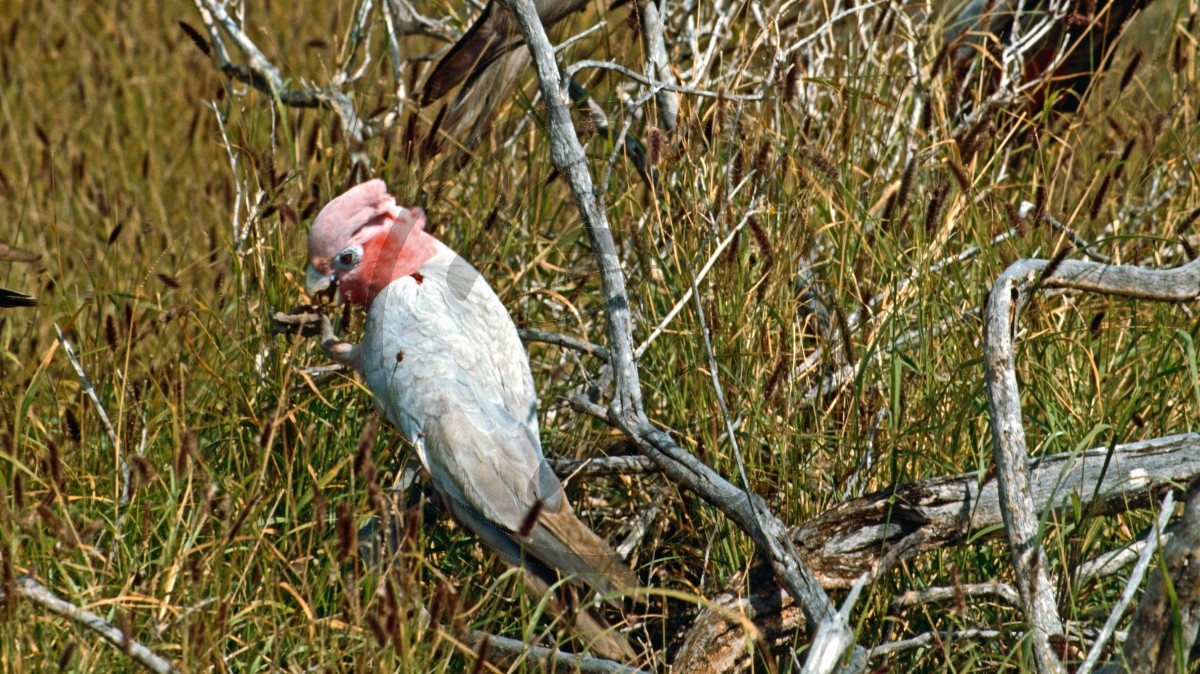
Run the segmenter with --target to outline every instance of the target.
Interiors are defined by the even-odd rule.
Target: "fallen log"
[[[795,546],[825,588],[849,587],[861,573],[878,574],[921,552],[994,538],[1004,534],[995,476],[978,472],[920,480],[840,503],[799,527],[792,536]],[[1031,484],[1037,510],[1066,511],[1075,498],[1094,515],[1108,515],[1147,507],[1169,487],[1184,484],[1200,474],[1200,434],[1188,433],[1129,443],[1111,448],[1101,447],[1079,452],[1058,454],[1030,460]],[[710,600],[721,609],[700,612],[672,662],[676,671],[719,672],[747,671],[752,664],[751,645],[773,651],[790,642],[795,631],[804,627],[804,616],[766,574],[739,575],[726,590]],[[758,627],[758,634],[747,635],[743,626],[725,621],[720,615],[731,611],[745,615]]]
[[[795,545],[824,587],[848,587],[862,572],[879,573],[882,559],[905,560],[922,551],[964,544],[970,537],[1000,535],[1002,520],[995,476],[970,473],[917,481],[840,503],[802,525],[793,536]],[[1096,516],[1147,507],[1155,496],[1171,484],[1185,484],[1200,472],[1200,434],[1187,433],[1115,446],[1105,467],[1110,448],[1100,447],[1076,453],[1065,453],[1029,460],[1036,510],[1066,510],[1076,498]]]

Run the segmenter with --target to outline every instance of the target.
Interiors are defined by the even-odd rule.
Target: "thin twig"
[[[228,76],[248,84],[290,107],[301,108],[325,107],[334,112],[347,139],[347,146],[353,165],[365,170],[370,164],[360,146],[369,130],[358,115],[353,99],[336,87],[356,78],[343,72],[333,78],[332,86],[323,89],[287,88],[279,71],[265,56],[257,46],[217,0],[194,0],[214,44],[219,68]],[[220,29],[224,29],[248,60],[248,65],[235,64],[230,59],[220,34]],[[367,18],[362,11],[355,14],[355,20]],[[349,67],[353,54],[353,49],[345,65]],[[365,10],[369,10],[370,0],[366,0]]]
[[[1166,531],[1159,531],[1153,528],[1145,535],[1137,540],[1130,541],[1126,546],[1105,552],[1079,565],[1075,583],[1081,586],[1085,586],[1100,578],[1111,575],[1140,558],[1140,554],[1150,543],[1150,539],[1156,537],[1164,544],[1169,541],[1172,535],[1170,529]]]
[[[661,335],[690,299],[693,293],[690,286],[646,338],[634,351],[634,358],[640,358],[654,341]],[[720,258],[725,249],[729,246],[739,233],[757,212],[752,209],[745,213],[740,221],[716,247],[705,264],[696,276],[696,282],[702,281]]]
[[[56,321],[54,325],[58,339],[65,351],[79,378],[85,394],[90,398],[105,429],[116,453],[122,476],[121,493],[115,506],[114,517],[116,524],[116,530],[114,534],[114,547],[120,534],[120,528],[124,518],[124,507],[128,504],[131,478],[129,465],[125,458],[116,432],[93,386],[87,376],[70,343],[65,337],[59,325]]]
[[[990,581],[982,583],[960,585],[953,587],[934,587],[921,590],[909,590],[892,601],[891,608],[897,610],[928,603],[952,600],[961,597],[997,596],[1015,606],[1019,605],[1020,597],[1016,590],[1009,584],[996,581]]]
[[[1111,611],[1099,635],[1081,666],[1076,670],[1075,674],[1089,674],[1099,661],[1108,642],[1112,637],[1117,625],[1122,619],[1141,583],[1159,543],[1159,535],[1166,527],[1174,511],[1174,494],[1169,490],[1164,497],[1156,523],[1156,530],[1148,537],[1147,544],[1143,549],[1118,602]]]
[[[478,654],[485,639],[488,644],[486,658],[488,662],[503,667],[512,667],[521,662],[541,664],[533,668],[539,671],[551,671],[578,672],[582,674],[647,674],[643,671],[614,661],[589,656],[572,654],[543,647],[530,645],[518,640],[486,633],[476,630],[469,631],[464,640],[467,646]]]
[[[742,95],[719,92],[662,82],[648,78],[628,68],[609,61],[583,60],[573,64],[564,70],[564,79],[572,78],[581,71],[590,68],[608,70],[617,72],[646,86],[652,87],[654,91],[666,91],[692,95],[704,98],[721,98],[732,101],[758,101],[764,98],[763,93]]]
[[[607,348],[581,339],[558,333],[537,329],[524,328],[518,330],[519,338],[525,342],[545,343],[571,349],[594,356],[603,360],[609,360],[609,352]]]
[[[883,643],[872,648],[870,652],[871,659],[917,648],[921,648],[939,643],[946,643],[970,639],[994,639],[1001,636],[1001,632],[997,630],[977,629],[968,629],[956,631],[948,631],[928,632],[909,639]]]
[[[587,477],[613,475],[626,475],[655,472],[659,470],[658,466],[649,458],[642,456],[611,456],[582,459],[550,459],[549,462],[554,472],[561,477]]]

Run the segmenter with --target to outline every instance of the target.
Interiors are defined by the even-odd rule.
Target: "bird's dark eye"
[[[359,256],[358,251],[352,248],[348,248],[339,253],[336,258],[337,264],[342,267],[349,267],[357,263]]]

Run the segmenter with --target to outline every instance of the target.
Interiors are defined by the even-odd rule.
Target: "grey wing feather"
[[[460,515],[460,519],[485,540],[495,536],[490,523],[498,524],[528,555],[551,568],[578,576],[603,593],[636,588],[640,585],[635,576],[603,540],[578,519],[563,494],[561,484],[539,452],[534,462],[534,448],[523,426],[500,409],[486,416],[443,406],[441,414],[431,417],[425,429],[424,443],[436,489],[454,502],[450,507],[459,514],[464,506],[487,521],[481,523]],[[528,528],[528,536],[521,536],[521,528]],[[493,543],[503,555],[506,551]],[[535,503],[541,503],[535,514]]]
[[[554,509],[561,507],[563,498],[559,482],[531,441],[527,428],[502,409],[494,407],[481,411],[460,408],[457,402],[439,404],[439,413],[428,415],[423,428],[425,448],[431,473],[438,489],[482,516],[512,532],[518,531],[535,503],[542,502],[544,507]]]

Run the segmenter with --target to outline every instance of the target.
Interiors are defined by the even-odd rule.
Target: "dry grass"
[[[360,383],[342,377],[316,387],[293,367],[322,360],[316,348],[271,337],[269,312],[299,303],[307,221],[346,181],[348,162],[328,113],[276,109],[267,98],[226,83],[178,29],[177,20],[199,24],[189,3],[29,3],[0,7],[0,140],[0,241],[43,253],[40,265],[0,267],[0,285],[40,295],[40,308],[0,313],[0,548],[5,574],[32,572],[62,595],[105,616],[187,671],[461,671],[471,666],[449,632],[405,616],[406,596],[459,623],[518,638],[547,629],[536,607],[492,555],[445,519],[414,526],[415,540],[386,581],[365,565],[343,532],[370,519],[369,487],[351,462],[371,401]],[[652,195],[623,160],[607,196],[643,340],[689,286],[689,279],[753,204],[759,211],[700,284],[723,385],[737,421],[751,485],[788,521],[800,522],[841,499],[870,442],[875,460],[855,494],[912,479],[991,466],[978,311],[991,280],[1015,258],[1052,256],[1066,241],[1047,224],[1027,221],[1001,243],[1011,208],[1030,200],[1121,262],[1171,267],[1189,255],[1174,234],[1196,237],[1197,52],[1182,30],[1189,5],[1161,0],[1132,35],[1146,56],[1128,87],[1118,90],[1128,44],[1079,116],[1033,126],[1009,109],[968,157],[950,136],[951,102],[934,85],[929,126],[915,125],[911,52],[928,65],[941,45],[920,22],[915,35],[870,11],[844,25],[825,62],[807,65],[799,82],[770,87],[762,104],[685,97],[685,130],[659,157],[660,184]],[[426,206],[433,231],[481,269],[521,323],[603,341],[598,282],[566,185],[549,177],[546,136],[528,124],[516,142],[456,169],[442,157],[407,158],[392,135],[366,144],[374,168],[404,201]],[[1033,303],[1018,355],[1031,448],[1050,453],[1195,429],[1199,406],[1194,308],[1061,296]],[[752,546],[717,513],[658,478],[641,476],[571,485],[573,501],[598,530],[611,536],[662,492],[665,507],[630,561],[655,586],[708,596],[752,562]],[[987,542],[922,556],[874,586],[859,612],[861,643],[978,625],[1019,633],[1021,615],[1004,604],[935,605],[893,614],[887,603],[903,589],[1009,578],[1006,547]],[[649,414],[719,472],[735,475],[694,311],[688,306],[640,360]],[[268,3],[249,7],[254,36],[286,74],[325,81],[353,4]],[[0,670],[51,671],[64,659],[81,672],[131,669],[119,653],[28,606],[15,605],[0,625]],[[613,433],[556,402],[597,365],[549,346],[531,346],[548,454],[575,457],[622,449]],[[1055,572],[1129,539],[1149,521],[1137,514],[1046,522]],[[738,14],[703,86],[749,94],[771,56],[748,9]],[[1022,643],[1012,637],[913,652],[891,662],[894,671],[1022,670]],[[1065,618],[1098,622],[1122,584],[1116,577],[1096,586],[1059,588]],[[115,448],[53,333],[62,325],[116,428]],[[610,50],[637,66],[637,41],[619,19],[575,52]],[[391,94],[380,48],[372,71],[353,90],[364,113]],[[387,429],[373,448],[381,482],[389,484],[408,452]],[[238,251],[230,225],[238,180],[253,197],[248,239]],[[223,113],[240,172],[233,173],[208,99]],[[133,495],[124,509],[118,449],[132,463]],[[855,366],[845,385],[822,391],[822,381],[848,361]],[[601,101],[611,97],[617,79],[607,76],[592,89]],[[807,292],[817,292],[831,315],[813,314]],[[611,147],[594,139],[595,174]],[[682,69],[693,63],[682,43],[673,56]],[[686,606],[670,604],[671,625],[680,626]],[[730,187],[754,170],[749,186],[730,198]],[[1172,37],[1149,40],[1147,23]],[[656,649],[672,645],[652,626]],[[431,16],[463,9],[425,6]],[[969,260],[945,262],[976,247]]]

